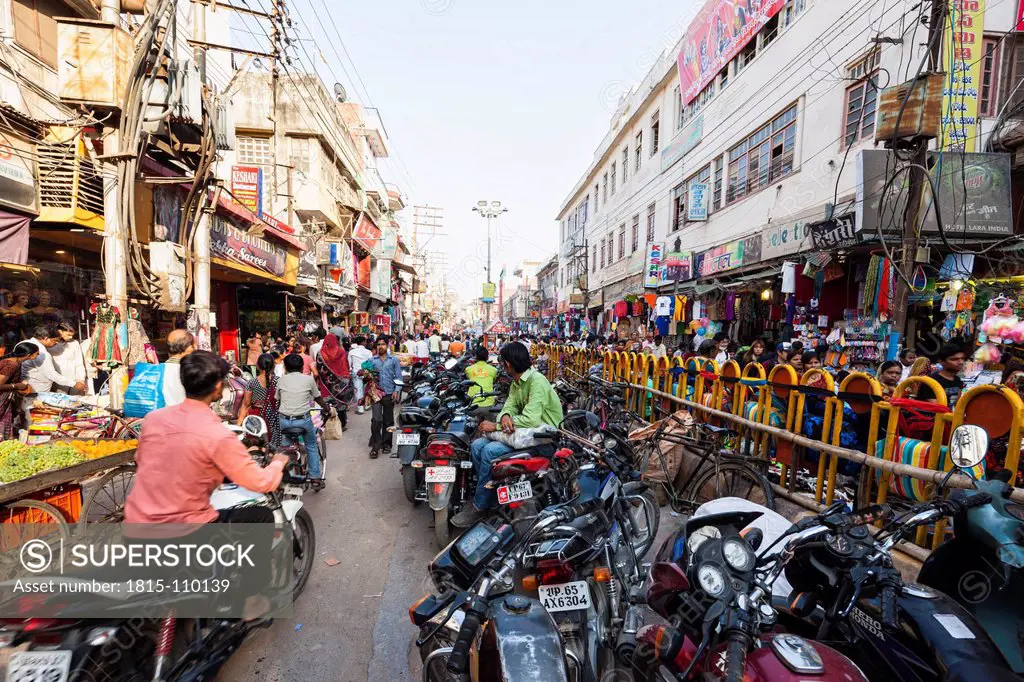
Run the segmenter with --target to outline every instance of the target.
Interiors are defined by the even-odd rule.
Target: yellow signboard
[[[482,301],[486,303],[494,303],[496,286],[494,282],[484,282],[482,289]]]
[[[944,32],[943,69],[947,74],[943,95],[941,150],[975,151],[978,134],[979,99],[983,56],[984,0],[947,0],[949,7],[948,24]]]

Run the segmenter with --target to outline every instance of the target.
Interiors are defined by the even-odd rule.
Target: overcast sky
[[[510,273],[519,260],[548,258],[558,248],[556,216],[560,205],[589,164],[606,131],[618,96],[641,80],[658,53],[675,42],[696,0],[632,0],[628,3],[603,0],[376,0],[365,2],[327,0],[292,0],[289,5],[311,31],[331,71],[321,68],[322,78],[343,82],[351,98],[378,107],[391,140],[392,158],[381,168],[386,181],[398,183],[413,203],[443,207],[447,237],[433,240],[428,247],[446,250],[451,273],[448,282],[467,298],[479,296],[485,250],[484,220],[470,210],[478,199],[500,199],[510,211],[501,218],[502,236],[493,253],[494,280],[504,263]],[[404,212],[411,223],[412,206]],[[328,6],[333,22],[325,16]]]

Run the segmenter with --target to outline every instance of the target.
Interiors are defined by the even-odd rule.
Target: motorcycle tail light
[[[403,427],[402,432],[406,434],[410,434],[413,433],[413,429],[411,428],[404,428]]]
[[[423,469],[424,465],[423,461],[419,460],[413,460],[411,463],[412,468],[419,469]]]
[[[454,449],[451,443],[443,442],[435,442],[429,444],[427,447],[427,456],[435,459],[440,458],[450,459],[455,458],[455,454]]]
[[[49,629],[58,623],[58,619],[42,618],[31,618],[24,623],[23,630],[25,632],[39,632]]]
[[[554,559],[546,559],[538,562],[537,567],[540,583],[545,585],[562,583],[570,581],[574,571],[573,567],[570,563]]]
[[[435,460],[434,464],[441,466],[446,466],[449,464],[448,460]]]

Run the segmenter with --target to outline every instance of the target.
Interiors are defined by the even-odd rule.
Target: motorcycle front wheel
[[[297,512],[293,525],[295,556],[293,560],[293,574],[295,578],[295,586],[293,592],[293,601],[297,600],[306,585],[314,562],[316,546],[315,529],[312,518],[305,509],[301,509]]]

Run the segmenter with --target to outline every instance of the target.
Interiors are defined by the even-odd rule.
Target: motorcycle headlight
[[[738,539],[729,539],[723,545],[723,556],[730,567],[739,572],[747,572],[753,568],[756,558],[752,550],[745,541]]]
[[[618,445],[617,441],[613,438],[609,437],[609,438],[604,439],[603,446],[606,450],[612,450]]]
[[[702,590],[710,596],[716,598],[721,597],[725,592],[728,583],[724,572],[716,566],[709,564],[704,564],[698,568],[697,577]]]

